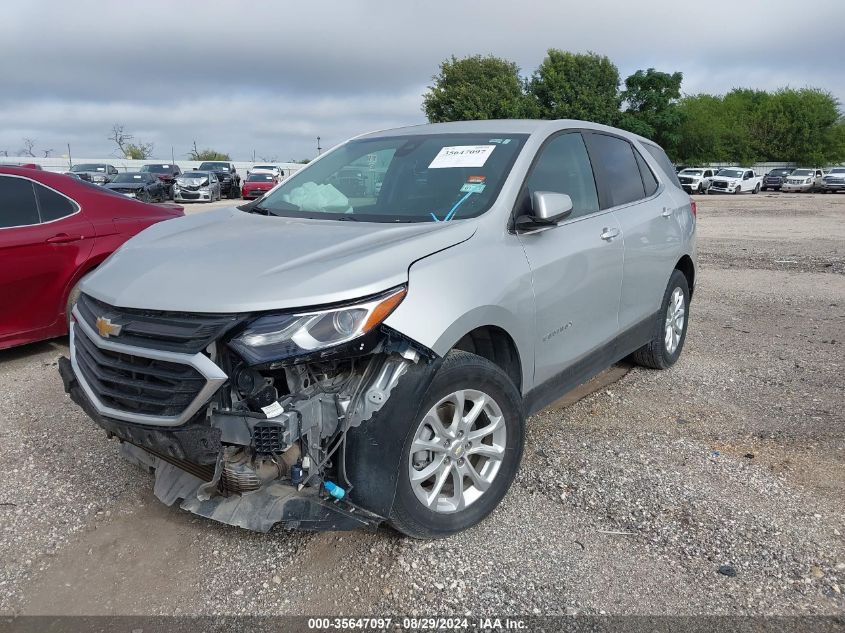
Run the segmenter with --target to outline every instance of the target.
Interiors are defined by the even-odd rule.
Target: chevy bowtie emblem
[[[122,330],[122,326],[118,324],[113,324],[108,318],[98,317],[96,323],[96,328],[101,337],[108,338],[111,336],[118,336]]]

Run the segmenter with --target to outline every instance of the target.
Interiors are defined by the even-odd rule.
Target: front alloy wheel
[[[488,394],[475,390],[458,390],[444,397],[429,410],[418,427],[411,448],[411,458],[408,463],[411,486],[418,500],[429,509],[438,513],[454,513],[472,505],[488,490],[499,472],[507,443],[506,423],[501,408]]]
[[[493,511],[508,490],[520,462],[524,440],[524,418],[522,398],[513,382],[501,368],[482,357],[463,351],[453,350],[446,356],[421,401],[416,420],[409,425],[402,452],[401,465],[390,521],[396,529],[413,538],[432,538],[445,537],[475,525]]]

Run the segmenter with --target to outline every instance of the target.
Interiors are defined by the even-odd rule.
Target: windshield
[[[829,174],[845,174],[845,168],[834,168],[830,170]]]
[[[258,208],[279,216],[356,220],[374,222],[433,222],[477,216],[486,211],[495,199],[527,136],[510,134],[496,138],[479,134],[442,134],[388,137],[350,141],[300,171],[262,200]]]
[[[206,172],[196,171],[192,171],[181,175],[177,180],[185,180],[202,179],[207,178],[209,174]]]
[[[727,169],[723,169],[718,172],[718,174],[716,175],[731,178],[741,178],[744,172],[741,170]]]
[[[132,182],[136,183],[143,182],[147,182],[149,177],[144,174],[138,173],[122,173],[124,174],[119,174],[111,181],[114,183],[128,183]]]
[[[781,176],[788,175],[792,173],[792,169],[788,169],[784,168],[786,169],[776,169],[771,171],[769,175],[776,176]]]
[[[262,170],[273,171],[278,169],[277,167],[270,165],[255,165],[252,170]]]
[[[791,175],[794,176],[802,177],[811,176],[814,174],[813,170],[809,169],[795,169],[797,170],[793,171]]]
[[[250,174],[247,179],[247,182],[275,182],[275,178],[272,174],[268,174]]]
[[[199,167],[200,170],[229,170],[229,164],[225,162],[203,162]]]
[[[160,164],[158,165],[145,165],[141,167],[141,172],[158,173],[169,173],[173,170],[173,166],[168,164]]]
[[[102,164],[78,164],[80,165],[75,165],[71,168],[71,172],[97,172],[95,171],[105,172],[106,166]]]
[[[703,170],[697,169],[684,169],[678,174],[680,175],[697,176],[701,176],[703,172]]]

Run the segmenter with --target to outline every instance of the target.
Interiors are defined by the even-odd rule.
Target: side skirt
[[[655,313],[620,334],[609,342],[593,350],[574,362],[561,372],[528,392],[524,398],[526,415],[532,415],[538,412],[573,389],[583,384],[602,371],[631,354],[651,340],[656,317]]]

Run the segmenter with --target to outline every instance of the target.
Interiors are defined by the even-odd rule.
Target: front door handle
[[[667,207],[663,209],[663,211],[661,215],[666,218],[671,217],[673,213],[672,209]]]
[[[79,236],[69,235],[66,233],[60,233],[47,239],[46,242],[55,244],[62,243],[66,243],[78,241],[84,239],[84,236]]]
[[[610,241],[614,238],[619,235],[620,231],[617,227],[604,227],[600,237],[603,240]]]

